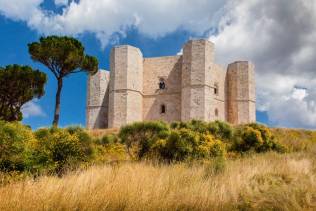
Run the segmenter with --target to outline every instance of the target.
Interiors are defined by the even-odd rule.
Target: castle
[[[255,84],[254,65],[247,61],[237,61],[228,65],[227,70],[214,62],[214,44],[206,39],[188,41],[183,47],[183,55],[152,58],[144,58],[140,49],[127,45],[114,47],[111,52],[110,59],[110,72],[102,70],[94,75],[89,76],[88,83],[87,108],[87,128],[91,129],[104,128],[117,128],[125,124],[137,121],[152,120],[162,120],[167,122],[178,121],[187,121],[194,119],[208,121],[221,120],[236,124],[256,122],[255,95]]]

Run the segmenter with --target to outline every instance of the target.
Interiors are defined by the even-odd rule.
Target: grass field
[[[62,177],[52,176],[44,176],[36,178],[27,178],[0,187],[0,210],[316,210],[316,132],[300,130],[274,129],[273,132],[280,142],[291,148],[291,152],[282,154],[275,153],[251,154],[224,160],[220,158],[202,162],[186,162],[168,165],[142,161],[138,162],[127,161],[123,162],[115,162],[93,166],[83,170],[69,173]],[[96,136],[109,131],[94,131]]]
[[[35,180],[28,179],[24,181],[4,186],[0,190],[0,210],[245,210],[249,209],[260,210],[316,210],[316,160],[314,154],[296,153],[283,155],[272,153],[267,154],[257,155],[227,161],[215,160],[208,163],[188,163],[169,165],[157,165],[143,162],[137,163],[121,163],[91,167],[86,170],[68,174],[62,178],[54,177],[42,177]]]

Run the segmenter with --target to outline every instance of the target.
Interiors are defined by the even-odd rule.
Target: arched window
[[[215,116],[218,117],[219,113],[217,107],[215,110]]]
[[[161,114],[165,114],[166,112],[166,107],[163,103],[160,108],[160,112]]]
[[[216,82],[214,85],[214,94],[217,95],[219,94],[218,85]]]
[[[164,90],[166,87],[165,82],[163,78],[160,78],[159,84],[159,88],[160,90]]]

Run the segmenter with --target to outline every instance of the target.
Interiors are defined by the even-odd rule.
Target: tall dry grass
[[[310,130],[297,129],[277,128],[270,129],[278,142],[284,145],[291,151],[297,152],[302,151],[306,151],[316,153],[316,131]]]
[[[200,163],[164,165],[158,165],[146,163],[124,163],[112,165],[96,166],[83,171],[69,174],[62,178],[54,177],[42,177],[35,180],[28,180],[0,187],[0,210],[246,210],[250,209],[257,210],[316,210],[316,169],[314,154],[289,154],[281,155],[269,153],[234,160],[230,160],[223,164],[220,160],[207,163]]]

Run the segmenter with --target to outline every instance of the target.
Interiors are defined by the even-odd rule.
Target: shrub
[[[119,142],[119,139],[117,135],[115,134],[108,134],[99,139],[96,139],[96,144],[104,146],[115,144]]]
[[[125,144],[127,148],[129,155],[133,158],[141,159],[149,153],[150,155],[152,147],[158,140],[167,138],[170,134],[170,130],[169,125],[163,122],[138,122],[124,126],[120,129],[119,136],[121,142]]]
[[[168,160],[172,160],[181,161],[189,159],[206,159],[212,157],[224,156],[226,152],[225,144],[220,141],[215,139],[212,135],[208,134],[199,133],[185,128],[177,130],[173,130],[170,135],[165,144],[160,149],[160,153],[163,158]]]
[[[274,137],[271,132],[266,126],[253,123],[251,124],[243,125],[237,128],[234,139],[234,143],[233,144],[232,149],[241,152],[251,151],[260,152],[264,152],[272,150],[280,152],[284,152],[285,148],[274,140]]]
[[[78,137],[80,145],[80,147],[84,154],[85,155],[90,158],[93,153],[93,138],[82,128],[77,126],[73,126],[71,127],[67,127],[66,129],[70,134],[75,136]]]
[[[18,122],[14,122],[8,123],[0,120],[0,171],[24,171],[27,167],[27,146],[29,142],[34,141],[34,137],[32,131],[29,127],[25,126]]]
[[[203,133],[203,134],[210,133],[218,139],[225,140],[229,140],[232,138],[233,134],[233,129],[230,124],[218,120],[213,122],[208,123],[200,120],[192,120],[186,123],[182,122],[175,122],[171,123],[170,127],[173,129],[180,129],[184,128],[189,129],[196,132]]]
[[[168,138],[166,142],[165,147],[161,148],[160,154],[161,154],[164,159],[171,160],[175,160],[179,161],[184,160],[192,156],[194,148],[198,145],[198,138],[199,138],[196,133],[188,129],[184,128],[183,128],[179,130],[173,130]]]
[[[203,121],[199,120],[192,120],[188,122],[175,122],[171,123],[171,128],[174,129],[188,129],[192,131],[202,133],[206,133],[208,130],[207,123]]]
[[[217,138],[222,140],[225,141],[225,140],[228,141],[232,139],[233,135],[233,129],[230,124],[229,124],[225,122],[220,121],[216,121],[214,122],[210,122],[207,126],[207,130]]]
[[[47,170],[51,172],[62,173],[65,169],[65,167],[76,167],[82,162],[88,161],[92,156],[93,151],[91,138],[80,128],[74,128],[60,129],[55,127],[47,129],[40,129],[35,132],[35,135],[37,139],[37,142],[33,144],[31,159],[33,163],[33,170]]]

